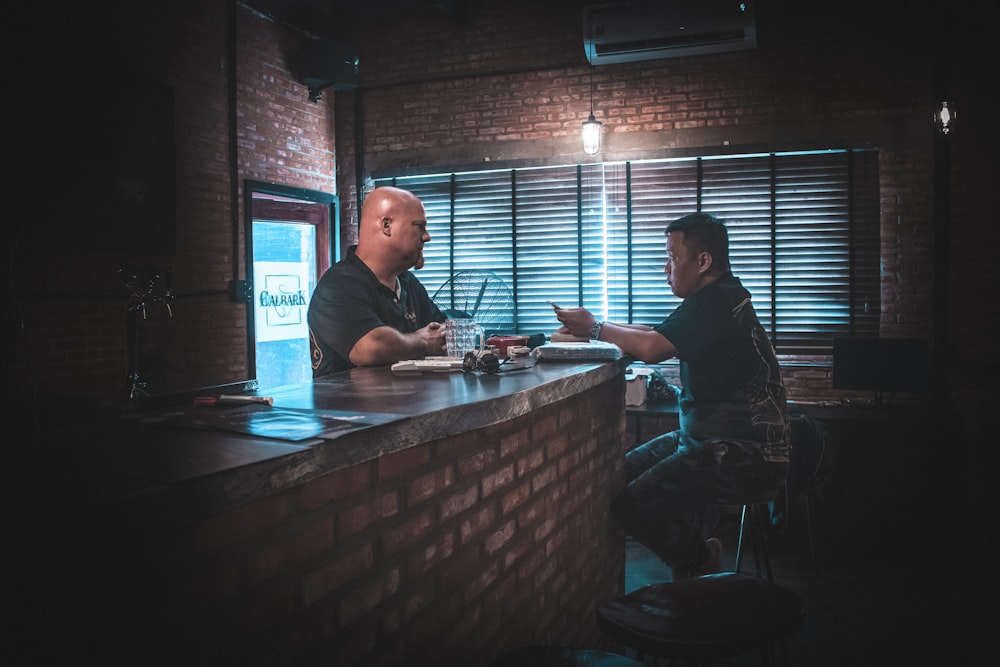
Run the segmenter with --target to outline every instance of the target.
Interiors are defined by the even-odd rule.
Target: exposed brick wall
[[[140,498],[116,513],[112,507],[83,517],[64,534],[74,543],[75,562],[88,564],[78,600],[64,591],[62,600],[90,606],[95,598],[109,603],[95,625],[115,627],[116,641],[110,642],[71,607],[60,614],[86,636],[63,645],[105,657],[129,656],[136,645],[154,652],[161,664],[191,664],[482,665],[507,648],[531,642],[609,648],[595,627],[595,604],[624,592],[624,536],[606,515],[612,492],[623,487],[623,378],[613,380],[509,422],[435,441],[326,474],[280,493],[194,521],[146,509]],[[90,530],[94,522],[109,521],[110,535]]]
[[[340,104],[345,113],[359,110],[364,142],[360,156],[341,150],[340,164],[362,169],[364,177],[449,170],[574,163],[584,160],[579,142],[580,124],[590,112],[590,77],[593,73],[595,114],[604,124],[604,161],[712,153],[859,146],[880,148],[882,256],[882,336],[935,338],[935,317],[947,322],[951,340],[973,342],[999,325],[994,310],[987,316],[960,287],[963,277],[998,279],[998,266],[967,245],[972,238],[989,239],[985,247],[996,248],[997,224],[987,199],[987,172],[997,178],[997,167],[978,154],[974,137],[994,136],[987,126],[988,50],[967,40],[950,41],[949,22],[964,20],[893,4],[850,3],[827,9],[781,1],[758,6],[758,48],[751,51],[595,67],[592,73],[582,49],[580,1],[560,0],[550,3],[475,4],[464,23],[428,11],[409,16],[403,27],[384,26],[379,39],[361,53],[373,87],[345,95],[353,99]],[[934,134],[930,120],[936,98],[943,92],[941,71],[952,74],[951,93],[971,107],[957,141],[953,157],[953,190],[957,195],[950,224],[957,242],[947,269],[935,255],[937,224],[935,217]],[[952,386],[982,386],[979,364],[995,370],[1000,355],[991,344],[945,350]],[[790,368],[794,395],[800,399],[836,397],[826,374]],[[954,303],[946,307],[934,288],[936,269],[951,271]],[[992,326],[971,326],[986,317]],[[355,194],[341,189],[344,203]],[[969,253],[980,258],[965,265]],[[983,20],[996,23],[995,12]]]
[[[172,317],[161,303],[152,303],[139,323],[139,375],[156,394],[249,379],[245,304],[233,300],[232,280],[246,278],[242,183],[250,179],[335,193],[334,96],[326,95],[317,103],[309,102],[306,90],[290,72],[301,34],[238,3],[184,1],[179,3],[133,3],[120,0],[92,15],[84,8],[61,23],[45,21],[52,30],[51,44],[62,46],[81,74],[68,99],[86,105],[91,84],[105,80],[151,81],[168,86],[173,96],[175,169],[176,253],[145,242],[124,251],[101,251],[115,239],[106,236],[107,221],[95,214],[87,201],[38,209],[22,251],[15,254],[17,304],[13,340],[16,362],[12,367],[18,394],[48,393],[73,394],[85,399],[127,398],[129,386],[125,307],[130,294],[119,278],[118,268],[154,266],[162,277],[152,295],[162,295],[166,268],[172,272]],[[76,227],[91,228],[86,246],[63,247],[52,241]],[[230,73],[235,72],[235,110],[230,103]],[[229,28],[235,36],[230,58]],[[57,160],[59,146],[54,146],[50,159]],[[76,161],[86,166],[89,157],[82,155]]]
[[[60,24],[55,16],[15,25],[45,27],[45,47],[66,77],[27,67],[36,86],[10,89],[27,112],[14,128],[27,146],[14,159],[35,186],[12,234],[6,384],[20,396],[49,391],[94,397],[121,396],[126,387],[125,297],[116,270],[126,263],[173,267],[174,329],[158,307],[149,311],[148,329],[163,329],[157,356],[192,388],[246,368],[245,307],[229,298],[230,280],[245,276],[241,197],[232,195],[246,177],[340,194],[344,241],[356,238],[357,183],[377,174],[484,165],[573,163],[580,160],[579,127],[589,112],[590,70],[583,58],[578,1],[471,3],[467,23],[428,12],[409,16],[403,26],[358,27],[364,68],[377,81],[355,93],[328,92],[312,104],[289,70],[298,33],[234,2],[135,3],[122,0],[95,11],[89,4]],[[457,438],[328,475],[291,492],[191,525],[152,534],[141,529],[150,516],[107,543],[79,529],[42,561],[53,595],[32,595],[49,629],[65,620],[69,627],[31,646],[36,657],[57,635],[80,656],[92,641],[133,661],[127,629],[157,627],[197,649],[227,657],[240,647],[290,656],[339,656],[325,663],[393,664],[403,650],[445,659],[446,647],[477,646],[472,665],[521,640],[589,646],[600,640],[590,623],[595,602],[615,594],[625,566],[617,532],[600,532],[610,489],[619,486],[621,472],[608,444],[621,433],[599,433],[594,451],[578,444],[600,412],[620,421],[620,386],[614,396],[544,411],[539,432],[518,425],[488,434],[494,444]],[[998,361],[998,312],[989,301],[998,276],[997,171],[993,109],[998,90],[989,39],[938,40],[940,23],[967,19],[974,35],[995,34],[997,9],[920,14],[912,6],[873,21],[874,2],[821,6],[789,0],[763,4],[757,51],[602,67],[594,71],[596,115],[605,123],[605,160],[861,144],[879,147],[883,241],[883,329],[887,335],[929,335],[940,310],[935,296],[934,145],[927,126],[938,87],[933,74],[946,57],[960,114],[952,145],[948,334],[963,425],[947,445],[964,456],[968,526],[985,525],[986,448]],[[107,224],[84,198],[69,200],[60,195],[88,164],[67,167],[52,128],[93,103],[91,83],[119,75],[168,83],[174,95],[177,255],[152,247],[117,253],[101,247]],[[828,397],[828,370],[802,366],[785,373],[793,398]],[[116,590],[120,582],[136,606],[110,607],[128,624],[117,626],[97,613]],[[149,605],[163,591],[201,606],[203,616],[173,615],[174,607]],[[83,600],[67,600],[62,584],[79,576],[97,583]],[[64,247],[53,240],[71,228],[90,232],[86,245]],[[77,557],[82,548],[100,545],[106,558],[95,563]],[[229,100],[230,46],[235,50],[236,108]],[[449,643],[424,644],[447,626]],[[32,469],[23,479],[42,479],[45,473]],[[113,10],[130,8],[119,22]]]
[[[831,403],[870,402],[874,397],[874,393],[869,391],[834,389],[832,385],[832,369],[828,363],[798,360],[787,360],[782,365],[782,376],[789,401],[812,403]],[[670,383],[678,387],[682,385],[679,375],[679,364],[675,361],[668,361],[656,367],[657,372]],[[925,400],[923,396],[917,394],[898,392],[884,396],[894,403],[919,403]]]
[[[581,159],[578,128],[589,112],[590,70],[583,56],[579,1],[471,3],[464,21],[429,10],[408,14],[401,25],[372,21],[356,26],[362,50],[362,89],[351,93],[328,90],[314,104],[291,72],[300,32],[239,4],[188,2],[168,11],[120,2],[129,12],[117,23],[84,11],[51,28],[66,44],[67,57],[91,73],[64,95],[70,103],[88,104],[89,83],[119,76],[167,83],[175,94],[177,255],[146,246],[129,253],[102,252],[92,247],[58,248],[49,243],[67,225],[91,229],[98,240],[107,221],[93,215],[85,200],[67,207],[39,205],[22,223],[40,243],[20,246],[14,254],[13,381],[21,395],[56,390],[88,396],[122,396],[128,388],[124,307],[128,295],[116,273],[125,264],[173,269],[174,318],[167,320],[161,307],[151,308],[139,340],[158,353],[144,356],[142,373],[196,387],[249,375],[245,341],[246,307],[230,297],[231,280],[245,277],[242,201],[232,185],[248,178],[339,193],[343,245],[356,240],[358,182],[389,173],[526,164],[572,163]],[[927,44],[945,44],[942,17],[913,11],[876,13],[866,5],[815,17],[791,1],[760,6],[758,48],[753,51],[598,67],[594,71],[596,115],[605,123],[605,161],[701,153],[862,145],[879,147],[881,159],[884,336],[935,336],[935,317],[948,322],[948,366],[956,391],[987,389],[1000,355],[988,335],[998,327],[996,309],[980,308],[976,286],[997,282],[997,217],[986,196],[997,175],[996,163],[985,158],[996,141],[984,103],[997,84],[975,39],[932,50]],[[936,296],[934,144],[928,118],[945,68],[961,115],[953,140],[948,301]],[[234,126],[230,124],[228,20],[233,17],[236,101]],[[40,157],[58,163],[58,146],[46,146]],[[191,335],[189,321],[205,326]]]

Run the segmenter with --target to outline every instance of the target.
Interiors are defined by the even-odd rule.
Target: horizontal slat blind
[[[493,271],[510,284],[513,274],[513,261],[512,240],[513,234],[511,193],[511,172],[468,173],[457,175],[455,187],[455,208],[452,245],[463,252],[453,252],[454,271],[479,269]]]
[[[608,279],[609,319],[652,325],[660,323],[681,301],[671,294],[665,275],[665,228],[670,221],[695,210],[697,203],[697,169],[695,161],[685,160],[637,163],[616,166],[609,190],[609,266]],[[628,194],[631,190],[631,220],[628,219],[629,205]]]
[[[823,340],[830,340],[849,319],[850,278],[848,154],[831,155],[775,156],[775,195],[776,255],[775,298],[778,310],[774,337],[784,349],[806,352],[822,346]]]
[[[423,201],[427,215],[427,228],[432,240],[424,246],[425,267],[415,273],[431,294],[452,274],[451,258],[452,254],[451,227],[452,185],[451,174],[410,178],[399,185],[413,192]]]
[[[550,300],[566,307],[581,305],[603,309],[604,266],[603,220],[600,205],[600,178],[591,177],[592,168],[561,167],[519,171],[516,179],[517,307],[519,329],[524,333],[540,332],[551,333],[559,325],[546,301]],[[586,206],[587,201],[598,206]]]
[[[425,247],[426,265],[418,275],[432,294],[457,270],[482,269],[498,273],[513,290],[515,305],[510,319],[518,333],[551,333],[557,326],[546,299],[566,306],[585,305],[600,319],[656,325],[681,302],[671,294],[664,272],[666,226],[677,217],[699,210],[724,218],[729,229],[732,270],[752,294],[755,308],[781,354],[830,353],[834,336],[877,335],[879,316],[879,207],[877,151],[832,151],[675,159],[467,173],[377,180],[376,184],[396,183],[424,199],[432,242]]]
[[[852,204],[851,209],[851,303],[849,335],[878,337],[881,307],[881,284],[880,201],[878,167],[878,153],[874,151],[852,151],[850,155]]]
[[[733,273],[751,294],[754,308],[765,330],[772,331],[772,241],[771,218],[771,165],[767,155],[740,158],[704,159],[702,166],[702,211],[715,215],[726,222],[730,244],[730,261]]]

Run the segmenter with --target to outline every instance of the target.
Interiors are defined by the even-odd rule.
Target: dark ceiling
[[[317,37],[323,37],[344,30],[345,26],[372,25],[379,23],[397,23],[415,16],[437,15],[443,19],[452,20],[464,23],[467,19],[471,4],[477,0],[245,0],[245,4],[274,19],[292,26]]]

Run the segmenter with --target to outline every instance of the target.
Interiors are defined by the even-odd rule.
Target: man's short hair
[[[730,269],[728,234],[724,221],[711,214],[699,212],[683,216],[670,223],[666,228],[665,235],[674,232],[683,232],[686,243],[696,252],[706,251],[712,256],[714,264],[724,271]]]

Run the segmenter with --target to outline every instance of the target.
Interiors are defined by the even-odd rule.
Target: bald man
[[[310,301],[307,315],[314,378],[358,366],[388,365],[397,361],[445,354],[444,322],[446,317],[430,298],[426,290],[410,269],[423,267],[423,247],[431,238],[427,230],[426,212],[420,198],[407,190],[385,186],[374,189],[364,201],[359,224],[358,245],[349,247],[345,258],[331,267],[321,278]]]

